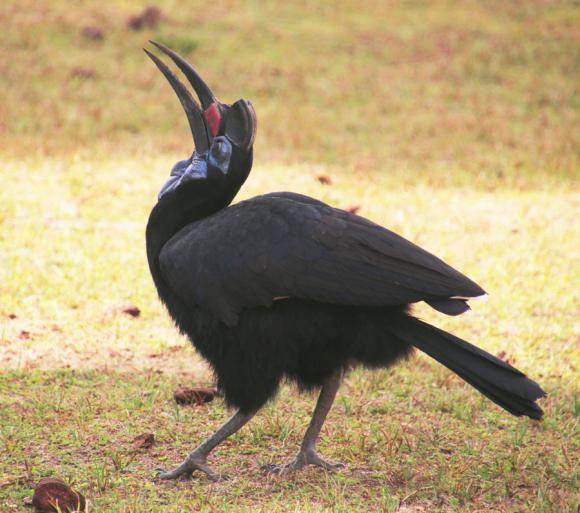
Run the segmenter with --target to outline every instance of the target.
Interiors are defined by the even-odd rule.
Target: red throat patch
[[[204,112],[205,119],[208,123],[211,133],[215,137],[219,130],[221,122],[221,116],[218,107],[217,102],[213,102]]]

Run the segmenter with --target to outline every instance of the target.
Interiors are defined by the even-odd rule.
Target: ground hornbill
[[[386,229],[356,215],[329,206],[313,198],[289,192],[270,193],[229,206],[251,170],[257,119],[251,103],[242,99],[230,105],[219,102],[194,69],[178,54],[158,43],[152,43],[172,59],[196,92],[202,108],[168,67],[152,53],[145,50],[175,90],[187,115],[196,148],[191,157],[175,164],[150,215],[146,232],[148,262],[158,293],[181,332],[188,336],[201,355],[211,364],[227,404],[238,411],[172,471],[159,473],[161,479],[174,479],[200,469],[213,479],[218,478],[205,459],[213,448],[244,425],[276,393],[283,377],[297,383],[301,389],[321,388],[318,402],[296,458],[288,464],[266,466],[269,471],[297,470],[311,463],[330,470],[337,467],[323,460],[316,451],[316,440],[347,368],[358,364],[369,367],[385,367],[410,354],[414,346],[443,364],[511,414],[539,419],[544,414],[534,401],[545,395],[540,386],[509,364],[456,337],[409,315],[410,304],[423,301],[444,314],[457,315],[468,310],[467,299],[486,294],[481,287],[436,257]]]

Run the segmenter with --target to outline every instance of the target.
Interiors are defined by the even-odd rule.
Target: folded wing
[[[370,306],[402,305],[419,301],[427,301],[435,308],[451,315],[461,313],[468,308],[462,299],[486,294],[481,287],[433,255],[390,231],[363,218],[332,207],[308,197],[290,193],[272,193],[239,203],[214,215],[189,225],[176,234],[165,246],[160,255],[160,263],[164,279],[176,295],[189,304],[194,304],[211,312],[228,325],[235,325],[242,309],[270,305],[274,301],[290,297],[343,305]]]

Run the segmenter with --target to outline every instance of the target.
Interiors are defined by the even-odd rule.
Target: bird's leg
[[[212,450],[224,440],[236,432],[242,427],[255,415],[256,411],[245,413],[238,411],[213,434],[192,451],[182,463],[181,465],[172,471],[166,472],[160,469],[158,476],[159,479],[169,480],[176,479],[182,476],[190,477],[194,470],[198,470],[204,472],[211,479],[217,481],[221,479],[206,462],[207,457]]]
[[[299,451],[294,460],[288,464],[276,465],[278,464],[263,465],[263,470],[277,473],[292,470],[299,470],[308,464],[319,466],[327,470],[336,470],[344,466],[341,464],[332,464],[322,459],[318,454],[316,450],[316,443],[321,429],[324,423],[328,413],[333,403],[344,374],[344,369],[340,368],[330,376],[327,379],[324,383],[321,391],[310,423],[305,434]]]

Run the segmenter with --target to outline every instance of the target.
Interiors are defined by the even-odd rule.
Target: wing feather
[[[209,310],[228,325],[235,325],[242,309],[271,305],[275,298],[288,297],[332,303],[365,306],[381,306],[405,304],[423,300],[445,305],[436,301],[456,297],[474,297],[486,293],[478,285],[433,255],[392,232],[363,218],[332,207],[308,197],[290,193],[273,193],[242,202],[183,228],[164,247],[160,256],[162,275],[173,291],[185,301]],[[455,309],[448,305],[442,311]]]

